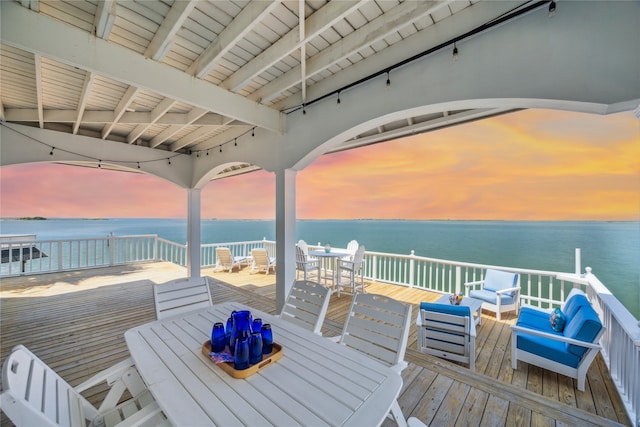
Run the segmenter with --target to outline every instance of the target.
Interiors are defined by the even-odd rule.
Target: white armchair
[[[508,272],[497,270],[487,269],[483,280],[465,283],[467,296],[483,301],[482,308],[496,313],[496,319],[501,321],[501,313],[515,310],[518,315],[520,294],[519,277],[517,273]]]

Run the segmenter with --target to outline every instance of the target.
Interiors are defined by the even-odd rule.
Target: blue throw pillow
[[[562,312],[560,308],[555,308],[553,312],[551,313],[550,317],[550,321],[552,329],[557,332],[563,332],[566,321],[566,315]]]

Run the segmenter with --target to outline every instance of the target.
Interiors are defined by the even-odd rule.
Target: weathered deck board
[[[574,380],[520,362],[517,370],[511,370],[509,325],[516,321],[512,312],[498,323],[492,313],[485,313],[478,329],[477,371],[473,372],[460,365],[421,353],[416,350],[416,330],[413,321],[406,358],[410,366],[403,371],[404,386],[398,401],[406,416],[415,416],[432,426],[448,425],[465,426],[490,425],[557,426],[630,424],[601,357],[597,358],[589,371],[585,393],[576,391]],[[128,356],[123,334],[130,328],[155,319],[152,284],[186,276],[186,269],[167,263],[153,263],[140,265],[17,278],[3,279],[0,285],[0,357],[3,361],[13,345],[24,344],[51,366],[72,385],[78,384],[97,372]],[[245,268],[240,272],[224,273],[205,268],[202,274],[212,277],[212,297],[215,302],[234,300],[271,313],[275,310],[275,275],[249,274]],[[367,285],[367,292],[384,294],[413,304],[413,317],[417,315],[419,301],[436,299],[437,295],[417,289],[372,283]],[[340,334],[352,297],[344,294],[340,297],[332,296],[323,330],[325,337]],[[97,388],[88,396],[93,402],[101,399],[104,390]],[[10,425],[3,413],[1,425]],[[383,425],[394,425],[388,419]]]

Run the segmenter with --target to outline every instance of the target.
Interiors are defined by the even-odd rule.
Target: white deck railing
[[[586,275],[458,262],[417,256],[372,252],[365,252],[365,279],[443,293],[464,292],[464,283],[481,279],[488,267],[519,273],[521,290],[521,303],[543,308],[561,306],[572,287],[579,287],[586,292],[602,319],[607,331],[602,339],[603,355],[613,379],[624,402],[632,423],[640,426],[640,323],[611,293],[587,267]],[[155,235],[135,235],[128,236],[58,240],[35,240],[9,241],[2,244],[3,256],[16,254],[17,258],[14,262],[3,262],[0,272],[0,277],[54,272],[153,261],[167,261],[183,266],[187,265],[187,246],[159,238]],[[229,247],[234,256],[249,256],[253,248],[264,247],[275,257],[275,241],[262,240],[206,244],[201,246],[201,267],[212,267],[216,265],[215,247]],[[44,253],[46,257],[32,259],[36,253],[35,249]],[[314,249],[321,247],[309,246]]]

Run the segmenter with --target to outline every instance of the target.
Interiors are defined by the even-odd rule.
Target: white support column
[[[291,169],[276,171],[276,285],[276,309],[279,313],[282,308],[295,279],[296,208],[296,202],[295,198],[296,190],[295,182],[296,176],[296,171]]]
[[[187,267],[188,277],[201,277],[201,271],[201,190],[199,189],[188,189],[188,194],[187,234]]]

